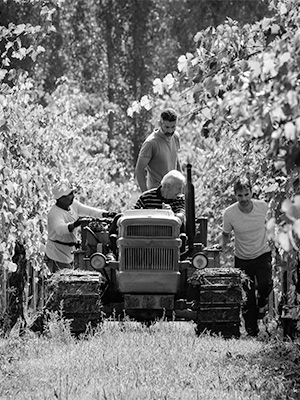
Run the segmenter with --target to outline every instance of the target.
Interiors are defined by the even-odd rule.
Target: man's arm
[[[103,217],[103,213],[107,212],[107,210],[93,207],[83,204],[76,200],[74,200],[73,205],[77,210],[78,215],[81,217],[88,216],[97,218],[101,218]]]
[[[177,154],[176,169],[181,172],[183,172],[182,169],[182,168],[179,158],[179,154],[181,145],[180,144],[180,137],[177,131],[176,133],[175,131],[174,138],[176,142],[177,152]]]
[[[226,245],[229,241],[230,237],[230,234],[223,231],[218,237],[217,240],[219,244],[222,248],[226,246]]]
[[[145,205],[143,201],[143,195],[141,195],[138,199],[134,207],[134,209],[144,209],[145,207]]]
[[[176,200],[171,206],[171,208],[176,216],[179,218],[183,224],[185,221],[185,201],[183,196],[181,196],[180,199]]]
[[[177,162],[176,169],[181,172],[183,172],[182,169],[180,162],[177,156]]]
[[[148,157],[145,157],[140,155],[138,158],[136,166],[135,171],[136,178],[142,192],[144,192],[147,190],[146,179],[146,172],[145,168],[146,168],[150,160]]]

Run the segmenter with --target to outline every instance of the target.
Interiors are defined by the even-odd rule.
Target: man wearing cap
[[[103,217],[108,212],[105,210],[87,206],[74,199],[74,189],[68,180],[63,179],[53,187],[53,195],[56,202],[51,208],[48,215],[48,238],[45,253],[45,261],[51,272],[53,273],[60,269],[67,268],[73,268],[74,257],[73,253],[77,239],[74,233],[74,229],[80,226],[81,221],[87,216],[99,218]]]

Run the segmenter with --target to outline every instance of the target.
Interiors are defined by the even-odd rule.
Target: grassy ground
[[[132,322],[118,323],[107,322],[93,335],[87,335],[79,340],[72,337],[66,324],[53,319],[49,324],[46,335],[41,336],[28,332],[20,338],[12,333],[9,338],[0,340],[0,399],[26,400],[55,399],[70,400],[121,399],[178,399],[182,400],[205,399],[231,400],[236,399],[300,399],[300,342],[283,341],[278,327],[270,336],[263,328],[260,337],[256,339],[250,339],[243,336],[239,339],[225,339],[207,334],[197,337],[194,332],[194,325],[189,323],[159,322],[149,328]]]

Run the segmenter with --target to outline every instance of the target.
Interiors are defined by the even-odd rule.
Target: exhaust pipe
[[[192,250],[194,246],[195,230],[195,198],[194,187],[192,181],[192,171],[191,173],[192,166],[189,162],[186,167],[187,169],[187,179],[185,191],[185,200],[186,222],[186,229],[188,249]]]
[[[195,197],[194,186],[192,182],[192,166],[189,162],[186,167],[187,169],[187,180],[185,190],[185,203],[186,221],[186,225],[187,245],[188,249],[180,255],[180,260],[184,260],[192,254],[195,249],[202,247],[207,245],[207,218],[201,217],[196,220],[195,215]],[[198,226],[196,235],[196,221]]]

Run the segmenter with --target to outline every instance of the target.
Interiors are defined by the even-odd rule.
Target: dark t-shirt
[[[162,209],[162,204],[165,203],[170,205],[174,214],[179,213],[185,214],[185,202],[184,195],[182,194],[177,195],[176,199],[164,199],[161,194],[161,185],[155,189],[151,189],[143,193],[139,198],[134,208],[137,209]]]

